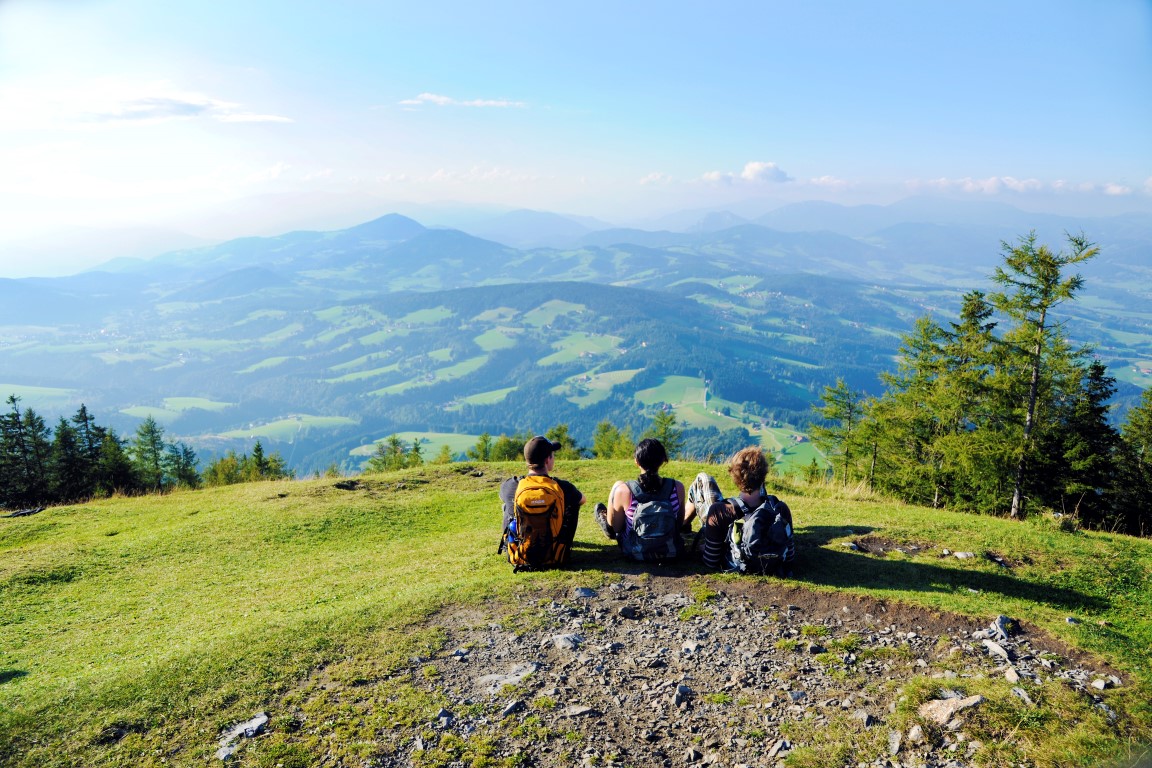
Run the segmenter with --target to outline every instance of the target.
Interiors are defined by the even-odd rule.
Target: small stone
[[[1078,618],[1070,616],[1066,618],[1066,622],[1073,625],[1081,623]]]
[[[781,739],[775,743],[771,749],[768,752],[766,756],[769,758],[774,758],[787,751],[790,749],[789,741]]]
[[[964,560],[971,559],[976,557],[975,553],[969,552],[957,552],[953,555],[958,559]]]
[[[591,707],[576,705],[570,705],[560,712],[561,715],[567,717],[579,717],[599,714],[596,710]]]
[[[704,755],[695,748],[689,748],[686,753],[685,758],[687,763],[693,763],[699,761]]]
[[[552,643],[558,648],[564,650],[576,650],[584,641],[583,637],[577,634],[563,634],[559,635],[554,635],[551,639]]]
[[[1011,657],[1008,651],[1002,646],[991,640],[986,639],[982,641],[983,644],[990,654],[1001,657],[1006,660],[1010,660]]]
[[[1014,622],[1008,617],[1004,615],[999,615],[990,625],[990,630],[998,640],[1005,641],[1009,640]]]
[[[806,697],[806,693],[802,691],[789,691],[788,694],[792,702],[798,702],[802,700]]]
[[[513,700],[506,705],[501,711],[500,716],[502,718],[507,717],[523,710],[527,707],[523,700]]]
[[[1106,690],[1110,685],[1110,681],[1102,678],[1097,678],[1091,683],[1091,687],[1101,691]]]
[[[597,592],[591,588],[583,587],[574,588],[574,598],[587,599],[597,597]]]
[[[1029,706],[1035,706],[1034,702],[1023,688],[1019,687],[1012,687],[1011,692]]]
[[[1019,674],[1014,667],[1008,667],[1005,673],[1005,677],[1007,681],[1014,684],[1019,682],[1021,678]]]
[[[984,699],[980,694],[965,698],[948,698],[932,700],[921,705],[918,710],[920,717],[940,725],[944,725],[950,721],[957,712],[983,703]]]
[[[923,728],[919,724],[915,724],[909,729],[908,736],[908,741],[913,744],[918,745],[924,743],[925,739]]]
[[[454,718],[454,713],[444,708],[441,708],[434,717],[434,719],[441,720],[446,718],[450,719]]]
[[[618,610],[618,614],[623,618],[631,620],[639,619],[640,614],[639,610],[634,606],[626,605],[628,606],[623,606]]]
[[[876,720],[870,713],[865,710],[861,709],[856,711],[851,715],[852,719],[860,721],[866,729],[875,724]]]
[[[893,756],[897,755],[901,751],[902,741],[902,734],[898,731],[890,731],[888,738],[888,744],[889,754]]]

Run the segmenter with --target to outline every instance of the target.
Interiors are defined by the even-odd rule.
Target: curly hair
[[[769,469],[767,460],[762,450],[758,447],[749,447],[739,451],[731,458],[728,469],[731,477],[740,491],[746,493],[754,493],[762,488]]]

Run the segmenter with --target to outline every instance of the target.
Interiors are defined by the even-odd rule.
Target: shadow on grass
[[[27,676],[27,672],[23,670],[0,670],[0,684],[4,684],[23,677]]]
[[[879,558],[848,550],[841,551],[823,546],[833,540],[844,536],[844,527],[822,527],[816,526],[797,531],[798,565],[797,574],[798,580],[831,587],[855,587],[930,592],[952,592],[964,589],[997,594],[1071,611],[1095,612],[1107,609],[1107,602],[1095,596],[1075,590],[1013,576],[1008,573],[990,573],[965,564],[958,567],[916,560]],[[863,532],[853,527],[857,534]]]
[[[1107,601],[1076,590],[1014,576],[1009,573],[992,573],[972,567],[973,561],[957,561],[957,566],[923,561],[923,556],[914,560],[875,557],[862,553],[823,546],[844,536],[846,528],[842,526],[817,526],[796,530],[797,562],[795,583],[841,588],[857,588],[949,593],[967,589],[1034,602],[1064,611],[1091,613],[1108,609]],[[577,539],[575,543],[568,567],[631,575],[646,573],[670,577],[715,573],[700,563],[698,554],[689,553],[682,561],[663,565],[641,563],[623,555],[615,543],[605,539],[590,542]],[[870,527],[850,526],[854,535],[865,535],[876,530]],[[691,551],[692,536],[686,541]]]

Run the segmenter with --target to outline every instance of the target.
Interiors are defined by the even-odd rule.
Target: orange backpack
[[[507,548],[509,562],[515,567],[513,572],[565,564],[569,546],[558,539],[563,524],[565,507],[563,490],[555,479],[544,475],[529,475],[519,480],[514,496],[514,509],[513,514],[503,534],[501,549]]]

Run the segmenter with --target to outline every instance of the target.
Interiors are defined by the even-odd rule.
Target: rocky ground
[[[432,658],[414,658],[405,674],[418,685],[450,702],[432,721],[396,735],[399,751],[386,765],[471,765],[466,744],[482,743],[488,760],[531,765],[726,766],[778,766],[793,752],[789,765],[949,766],[1029,764],[1016,751],[992,740],[975,721],[994,712],[1033,710],[1046,691],[1060,689],[1087,710],[1114,721],[1119,716],[1108,706],[1109,689],[1124,685],[1116,672],[1074,652],[1012,617],[967,618],[843,595],[815,593],[782,583],[751,579],[725,582],[628,574],[605,586],[574,588],[562,594],[523,593],[514,614],[489,615],[474,608],[431,620],[448,634],[447,646]]]

